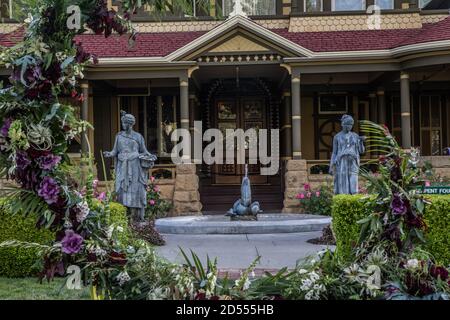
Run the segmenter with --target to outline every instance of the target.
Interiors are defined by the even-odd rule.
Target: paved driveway
[[[166,245],[156,249],[161,255],[174,262],[180,263],[185,262],[180,252],[178,246],[188,253],[190,248],[199,256],[202,261],[206,260],[207,253],[210,258],[218,257],[218,267],[221,269],[240,269],[248,267],[253,260],[259,255],[262,257],[257,268],[266,269],[278,269],[286,266],[290,268],[294,267],[297,261],[315,253],[326,247],[321,245],[315,245],[305,242],[309,239],[320,237],[321,232],[305,232],[301,233],[256,234],[218,235],[197,235],[165,234],[163,235],[166,240]]]

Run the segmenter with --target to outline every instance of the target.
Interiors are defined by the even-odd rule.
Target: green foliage
[[[437,262],[441,263],[444,265],[450,265],[450,196],[431,196],[430,198],[431,204],[425,207],[424,216],[427,227],[425,234],[425,237],[428,250],[432,253]]]
[[[299,199],[301,207],[306,213],[321,215],[330,216],[331,214],[331,208],[333,195],[333,191],[331,185],[327,184],[322,185],[316,190],[311,189],[310,184],[304,184],[304,191],[298,194],[297,197]]]
[[[124,230],[119,234],[118,238],[122,243],[126,243],[128,240],[130,235],[130,231],[128,223],[127,210],[124,206],[118,203],[111,203],[109,204],[110,208],[110,219],[109,223],[122,228]]]
[[[0,199],[0,243],[9,240],[16,240],[44,244],[48,244],[54,239],[54,234],[48,230],[44,229],[36,229],[35,224],[35,218],[31,215],[25,218],[20,215],[15,215],[11,213],[5,199]],[[38,259],[37,254],[38,249],[32,248],[22,248],[12,247],[10,248],[0,248],[0,276],[13,277],[21,277],[33,275],[38,271],[35,265]]]
[[[368,216],[365,204],[361,195],[337,195],[333,197],[332,212],[332,227],[336,240],[337,252],[339,256],[345,259],[350,258],[352,250],[358,242],[361,226],[356,222]]]
[[[353,248],[358,242],[362,225],[357,222],[369,216],[367,203],[368,199],[360,195],[337,195],[333,198],[332,213],[333,220],[332,225],[333,231],[336,238],[337,252],[340,257],[349,258]],[[425,206],[424,217],[427,227],[425,234],[425,246],[438,263],[445,265],[450,265],[450,197],[446,196],[430,196],[426,199],[431,202]]]
[[[161,192],[159,186],[155,184],[155,179],[153,176],[150,178],[150,182],[147,188],[147,206],[145,212],[146,218],[151,219],[149,220],[154,220],[158,218],[162,218],[167,216],[167,214],[172,207],[171,203],[161,198]]]

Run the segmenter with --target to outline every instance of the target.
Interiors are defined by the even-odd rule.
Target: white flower
[[[418,268],[419,264],[419,261],[416,259],[409,259],[406,264],[406,269],[410,270],[414,270]]]
[[[119,273],[119,274],[116,278],[116,279],[119,283],[119,286],[121,286],[127,282],[131,280],[131,278],[127,272],[125,271],[123,271]]]
[[[247,278],[246,281],[245,281],[242,289],[245,291],[246,290],[248,290],[251,284],[250,280]]]
[[[78,203],[76,206],[78,210],[77,215],[76,213],[76,218],[79,223],[83,222],[89,214],[90,212],[89,206],[87,202],[85,201]]]
[[[123,227],[121,226],[117,226],[116,229],[117,231],[122,232],[124,231]]]
[[[305,269],[299,269],[298,272],[300,274],[306,274],[308,271]]]
[[[305,295],[305,299],[308,300],[312,300],[313,298],[313,293],[312,291],[308,291]]]

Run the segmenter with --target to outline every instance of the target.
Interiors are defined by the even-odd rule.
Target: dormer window
[[[307,12],[318,12],[323,11],[323,0],[304,0],[304,11]]]
[[[271,15],[276,15],[276,0],[241,0],[242,7],[245,13],[250,16]],[[222,0],[222,6],[223,16],[226,17],[233,11],[235,0]]]
[[[375,0],[374,4],[379,7],[379,8],[383,10],[387,10],[394,9],[394,0]]]
[[[364,0],[332,0],[332,11],[349,11],[366,10],[366,1]]]
[[[421,9],[427,6],[431,1],[432,0],[419,0],[419,6]]]

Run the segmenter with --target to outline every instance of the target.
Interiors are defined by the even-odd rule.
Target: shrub
[[[114,224],[116,227],[120,227],[124,230],[118,234],[119,240],[123,243],[127,243],[130,238],[130,231],[127,213],[127,208],[120,204],[112,201],[109,205],[110,207],[110,219],[109,223],[110,225]]]
[[[437,262],[447,266],[450,265],[450,196],[430,196],[431,205],[425,206],[424,218],[427,225],[427,230],[425,233],[425,237],[428,250],[432,253]]]
[[[147,219],[153,220],[166,217],[168,213],[172,207],[171,203],[161,198],[161,194],[160,187],[155,184],[155,178],[151,175],[149,184],[147,187],[147,205],[145,213]]]
[[[35,226],[35,219],[32,214],[25,218],[20,215],[14,215],[8,210],[6,199],[0,197],[0,243],[9,240],[16,240],[42,244],[50,244],[54,239],[54,234],[50,231],[46,229],[37,229]],[[35,275],[40,270],[36,264],[38,260],[36,249],[30,248],[0,248],[0,276],[9,277],[23,277]],[[127,242],[129,238],[129,232],[126,208],[120,204],[116,203],[110,203],[110,223],[122,227],[124,231],[119,235],[119,239],[123,242]]]
[[[26,218],[20,215],[14,215],[8,210],[6,200],[6,199],[0,199],[0,243],[9,240],[17,240],[43,244],[50,244],[54,238],[54,234],[46,229],[37,229],[35,226],[36,221],[34,216],[30,215]],[[11,277],[22,277],[34,275],[39,271],[35,265],[38,260],[36,248],[0,248],[0,276]]]
[[[332,204],[332,227],[336,240],[336,249],[339,256],[345,259],[350,258],[352,248],[357,245],[360,233],[360,225],[356,222],[367,216],[367,212],[364,201],[362,201],[362,195],[337,195],[333,197]]]
[[[332,188],[329,185],[325,184],[321,186],[315,190],[311,189],[310,184],[304,184],[304,191],[300,193],[296,196],[300,203],[300,207],[307,213],[313,214],[331,216],[331,209],[333,194]]]
[[[349,258],[352,249],[358,241],[361,227],[357,221],[367,216],[368,214],[365,204],[361,199],[364,195],[337,195],[333,197],[332,212],[332,226],[334,234],[336,238],[336,250],[340,257]],[[429,196],[430,204],[425,207],[424,218],[427,225],[425,236],[426,243],[425,247],[431,253],[438,263],[445,265],[450,265],[450,197],[446,196]]]

